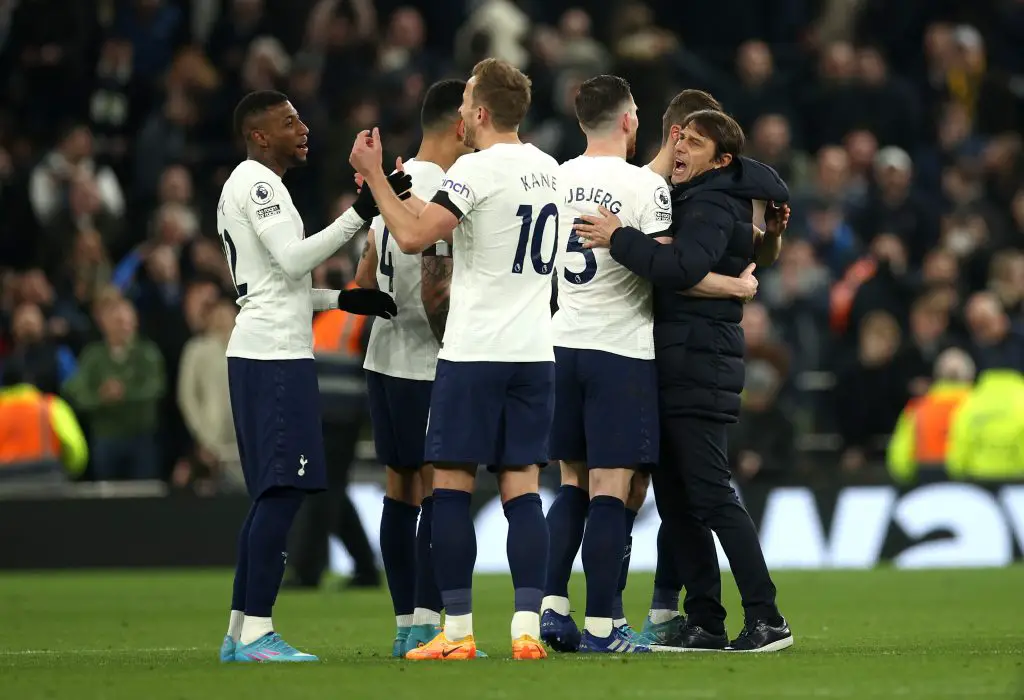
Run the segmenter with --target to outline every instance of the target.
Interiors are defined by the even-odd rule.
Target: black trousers
[[[378,576],[375,556],[357,512],[347,493],[351,470],[363,421],[333,422],[325,418],[323,428],[328,484],[327,491],[307,497],[294,523],[289,558],[298,584],[316,587],[329,564],[328,536],[331,532],[338,537],[354,561],[354,579],[371,580]]]
[[[676,564],[686,591],[683,610],[694,624],[716,631],[724,624],[726,613],[721,601],[721,575],[712,533],[717,534],[728,560],[742,598],[746,621],[778,617],[776,590],[768,571],[754,524],[731,485],[727,454],[726,423],[692,416],[663,416],[661,420],[661,451],[659,468],[652,474],[657,507],[676,544]]]

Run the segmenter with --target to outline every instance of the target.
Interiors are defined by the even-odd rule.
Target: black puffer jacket
[[[726,422],[737,421],[744,382],[744,336],[739,324],[744,309],[738,300],[696,298],[678,294],[698,284],[710,272],[737,277],[753,259],[752,200],[789,201],[788,188],[772,167],[743,157],[728,167],[711,171],[673,189],[673,244],[664,246],[634,228],[621,228],[612,236],[611,257],[635,273],[652,281],[655,287],[654,332],[659,379],[661,412],[665,415],[694,415]]]

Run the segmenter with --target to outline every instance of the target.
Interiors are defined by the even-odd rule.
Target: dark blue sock
[[[413,614],[416,576],[416,526],[420,508],[385,496],[383,503],[380,526],[380,540],[381,554],[388,586],[393,604],[395,615],[409,615]]]
[[[559,490],[547,514],[546,520],[550,539],[550,546],[544,595],[568,597],[568,586],[574,561],[583,540],[589,497],[588,492],[573,485],[562,485]]]
[[[249,541],[250,531],[256,510],[256,503],[253,503],[242,526],[238,540],[238,551],[235,575],[233,585],[231,610],[244,611],[246,606],[246,597],[249,555]]]
[[[624,525],[625,505],[623,501],[612,496],[598,496],[591,499],[587,519],[586,532],[583,539],[582,552],[587,594],[586,617],[612,618],[616,591],[621,569],[625,535]]]
[[[249,533],[248,574],[246,585],[246,602],[244,611],[246,615],[256,617],[270,617],[279,590],[287,559],[287,548],[289,531],[306,494],[298,489],[282,488],[268,490],[257,500]]]
[[[652,598],[651,609],[678,610],[679,595],[682,588],[675,563],[675,553],[670,541],[671,536],[668,528],[663,522],[659,528],[657,539],[657,561]]]
[[[462,615],[472,613],[472,579],[477,550],[475,531],[470,509],[471,493],[450,489],[434,489],[432,533],[432,552],[437,583],[446,612],[450,615]]]
[[[617,591],[613,603],[613,619],[623,619],[625,618],[622,594],[627,585],[632,545],[632,530],[638,513],[632,509],[626,508],[624,516],[624,532],[626,537],[622,562]]]
[[[432,496],[427,496],[422,500],[419,525],[416,537],[416,562],[415,607],[437,612],[441,612],[443,606],[435,572],[431,546],[433,511],[434,500]]]
[[[515,592],[515,610],[539,613],[543,596],[548,558],[549,534],[539,493],[528,493],[509,500],[503,506],[508,525],[506,548],[508,561]]]

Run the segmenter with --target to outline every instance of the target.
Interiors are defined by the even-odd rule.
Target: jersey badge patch
[[[257,219],[263,220],[262,219],[280,214],[281,211],[280,206],[275,204],[258,210],[257,213]]]
[[[252,188],[250,192],[251,199],[258,205],[264,205],[269,203],[274,198],[274,191],[268,183],[264,182],[257,182]]]
[[[667,187],[659,187],[654,193],[655,203],[662,209],[669,209],[671,204],[670,196]]]

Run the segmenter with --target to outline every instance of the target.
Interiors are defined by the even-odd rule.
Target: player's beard
[[[463,143],[465,147],[471,150],[476,150],[477,146],[475,140],[476,127],[468,122],[464,121],[464,130]]]
[[[635,131],[631,136],[627,144],[627,150],[626,159],[629,160],[635,156],[637,143],[637,135]]]

